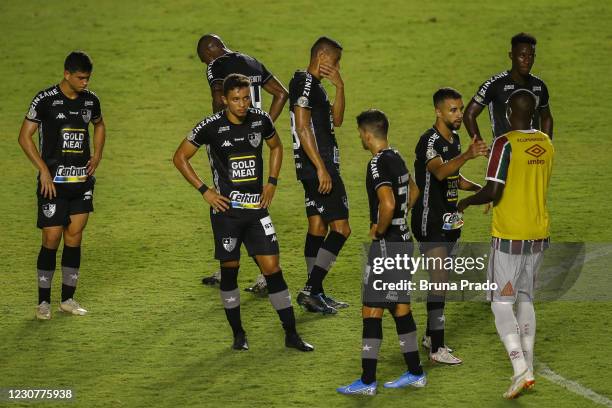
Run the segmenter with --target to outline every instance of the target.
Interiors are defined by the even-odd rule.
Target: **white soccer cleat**
[[[39,320],[50,320],[51,318],[51,310],[50,305],[48,302],[44,301],[37,306],[36,313],[36,318]]]
[[[75,315],[85,315],[89,312],[87,310],[83,308],[80,304],[73,299],[71,298],[70,298],[65,301],[60,303],[59,308],[59,310],[63,312],[68,313]]]
[[[422,345],[425,349],[430,350],[431,348],[431,337],[426,335],[423,335],[422,340]],[[442,346],[444,347],[449,351],[447,352],[452,353],[453,351],[454,350],[446,345]]]
[[[454,356],[449,352],[447,348],[441,346],[436,353],[430,353],[429,357],[432,361],[443,364],[452,365],[457,365],[462,363],[462,360]]]
[[[531,389],[535,384],[535,379],[533,373],[528,369],[522,373],[518,375],[511,378],[511,384],[509,388],[503,395],[504,398],[509,399],[513,399],[518,397],[523,390],[527,389]]]

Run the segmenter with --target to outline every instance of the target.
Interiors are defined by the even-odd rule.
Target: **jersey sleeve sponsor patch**
[[[297,100],[295,105],[299,106],[299,107],[311,109],[309,98],[305,96],[300,96]]]

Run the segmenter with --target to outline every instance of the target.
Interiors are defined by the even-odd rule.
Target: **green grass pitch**
[[[383,390],[373,399],[338,396],[334,388],[359,376],[361,323],[359,305],[360,250],[368,229],[364,176],[369,154],[361,149],[353,118],[364,108],[379,107],[391,117],[391,141],[411,165],[417,138],[434,120],[430,97],[439,86],[453,86],[463,93],[466,105],[482,80],[508,67],[509,38],[518,31],[529,31],[539,39],[534,73],[544,79],[550,89],[557,155],[549,198],[554,242],[610,241],[611,140],[609,128],[610,68],[612,61],[612,8],[609,2],[584,1],[444,2],[338,0],[315,7],[308,1],[276,2],[149,1],[39,2],[29,0],[0,2],[0,90],[0,167],[2,171],[0,210],[0,387],[75,389],[75,403],[44,403],[39,406],[110,407],[362,407],[393,406],[496,407],[585,407],[598,405],[539,376],[535,391],[511,404],[500,399],[512,374],[487,303],[451,303],[447,309],[447,339],[465,361],[461,367],[434,367],[425,362],[430,382],[426,389]],[[229,352],[231,336],[215,289],[203,287],[198,280],[215,269],[207,206],[173,167],[170,156],[191,127],[210,111],[210,94],[194,47],[200,35],[207,32],[219,33],[231,48],[256,56],[286,85],[294,70],[307,66],[309,45],[320,35],[334,36],[346,47],[341,64],[347,95],[345,123],[337,132],[351,208],[352,235],[325,284],[353,306],[329,319],[296,311],[300,332],[318,348],[309,356],[284,349],[278,319],[267,300],[242,295],[242,311],[252,350],[246,353]],[[108,137],[95,194],[95,210],[85,233],[81,281],[76,296],[91,313],[85,318],[70,318],[56,313],[49,323],[34,320],[36,297],[35,268],[41,233],[35,228],[35,171],[17,144],[18,130],[31,98],[40,90],[60,80],[64,56],[78,47],[91,53],[95,68],[90,87],[100,96]],[[537,303],[538,331],[535,356],[559,374],[612,399],[610,301]],[[294,295],[304,280],[303,241],[306,230],[302,190],[294,175],[287,109],[276,124],[285,148],[285,160],[271,212],[280,241],[282,267]],[[384,319],[385,335],[380,358],[378,380],[385,381],[404,371],[391,319]],[[490,218],[476,208],[467,211],[463,240],[487,241]],[[463,173],[477,181],[483,181],[484,160],[469,162]],[[240,275],[240,288],[257,276],[253,263],[246,257]],[[211,181],[205,155],[199,154],[194,162],[201,175]],[[424,304],[414,305],[420,335],[425,323]],[[480,116],[480,128],[490,141],[487,113]],[[587,265],[580,279],[597,286]],[[54,282],[53,301],[56,308],[61,275]],[[21,407],[32,403],[0,402],[2,406]]]

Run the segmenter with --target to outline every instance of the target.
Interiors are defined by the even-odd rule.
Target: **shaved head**
[[[516,113],[519,117],[526,118],[530,118],[534,115],[536,108],[536,97],[533,93],[528,90],[524,89],[519,89],[510,95],[508,103],[512,111]]]
[[[222,39],[218,35],[214,34],[206,34],[199,39],[197,46],[197,52],[199,57],[201,61],[208,65],[211,62],[218,57],[225,54],[227,49]]]

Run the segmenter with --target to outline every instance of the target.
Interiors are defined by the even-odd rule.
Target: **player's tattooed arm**
[[[90,159],[87,164],[87,171],[90,176],[94,174],[102,158],[102,155],[105,143],[106,133],[105,125],[104,121],[101,116],[97,121],[94,122],[94,135],[93,139],[94,147],[94,154]]]
[[[393,218],[395,207],[395,200],[392,187],[388,185],[384,185],[375,190],[379,201],[378,212],[378,220],[377,227],[375,231],[375,238],[382,238],[390,225]]]
[[[190,163],[190,159],[194,156],[197,151],[197,147],[192,144],[187,140],[183,140],[176,151],[173,158],[173,162],[175,166],[183,176],[194,188],[199,189],[204,183],[197,174]],[[226,197],[219,194],[212,188],[208,188],[202,195],[205,200],[209,203],[214,210],[222,212],[229,208],[230,200]]]
[[[333,105],[332,106],[332,114],[334,126],[339,127],[342,125],[344,116],[345,106],[345,102],[344,83],[340,74],[339,67],[326,64],[321,64],[320,69],[321,75],[329,80],[336,87],[336,92]]]
[[[211,87],[212,109],[212,114],[224,109],[225,106],[222,99],[223,93],[223,86],[221,81],[217,81],[212,83]]]
[[[449,176],[456,173],[467,161],[480,156],[486,156],[488,153],[488,146],[482,141],[474,137],[468,149],[456,157],[446,162],[443,161],[440,156],[435,157],[428,162],[427,163],[427,170],[435,176],[437,180],[441,181],[445,179]]]
[[[281,165],[282,165],[283,149],[282,143],[277,133],[275,133],[272,137],[266,140],[266,145],[270,148],[269,163],[269,177],[277,179],[279,176]],[[266,183],[263,188],[260,204],[260,208],[268,208],[272,201],[276,190],[276,185],[270,183]]]
[[[475,137],[480,140],[483,140],[478,127],[477,118],[483,110],[484,106],[477,103],[473,100],[471,100],[468,105],[464,113],[463,120],[466,129],[468,133],[471,137]]]
[[[47,166],[41,157],[32,138],[38,128],[38,124],[30,120],[24,119],[19,135],[18,141],[21,147],[28,158],[40,172],[41,195],[46,198],[52,199],[57,195],[53,180],[53,179]]]
[[[496,181],[488,180],[486,185],[475,194],[463,199],[458,202],[457,207],[458,212],[464,212],[466,208],[472,205],[476,205],[487,204],[491,203],[496,204],[502,196],[505,185]]]
[[[539,114],[540,112],[541,131],[546,134],[552,139],[553,137],[553,119],[551,111],[549,106],[540,109]]]
[[[317,149],[314,135],[310,126],[311,116],[311,110],[297,106],[295,106],[294,111],[296,123],[296,131],[302,148],[317,170],[317,175],[319,184],[318,191],[322,194],[328,194],[332,188],[332,179]]]
[[[272,76],[263,86],[264,90],[273,96],[273,98],[269,110],[269,114],[271,117],[273,122],[275,122],[281,113],[288,99],[289,93],[283,85],[276,77]]]

